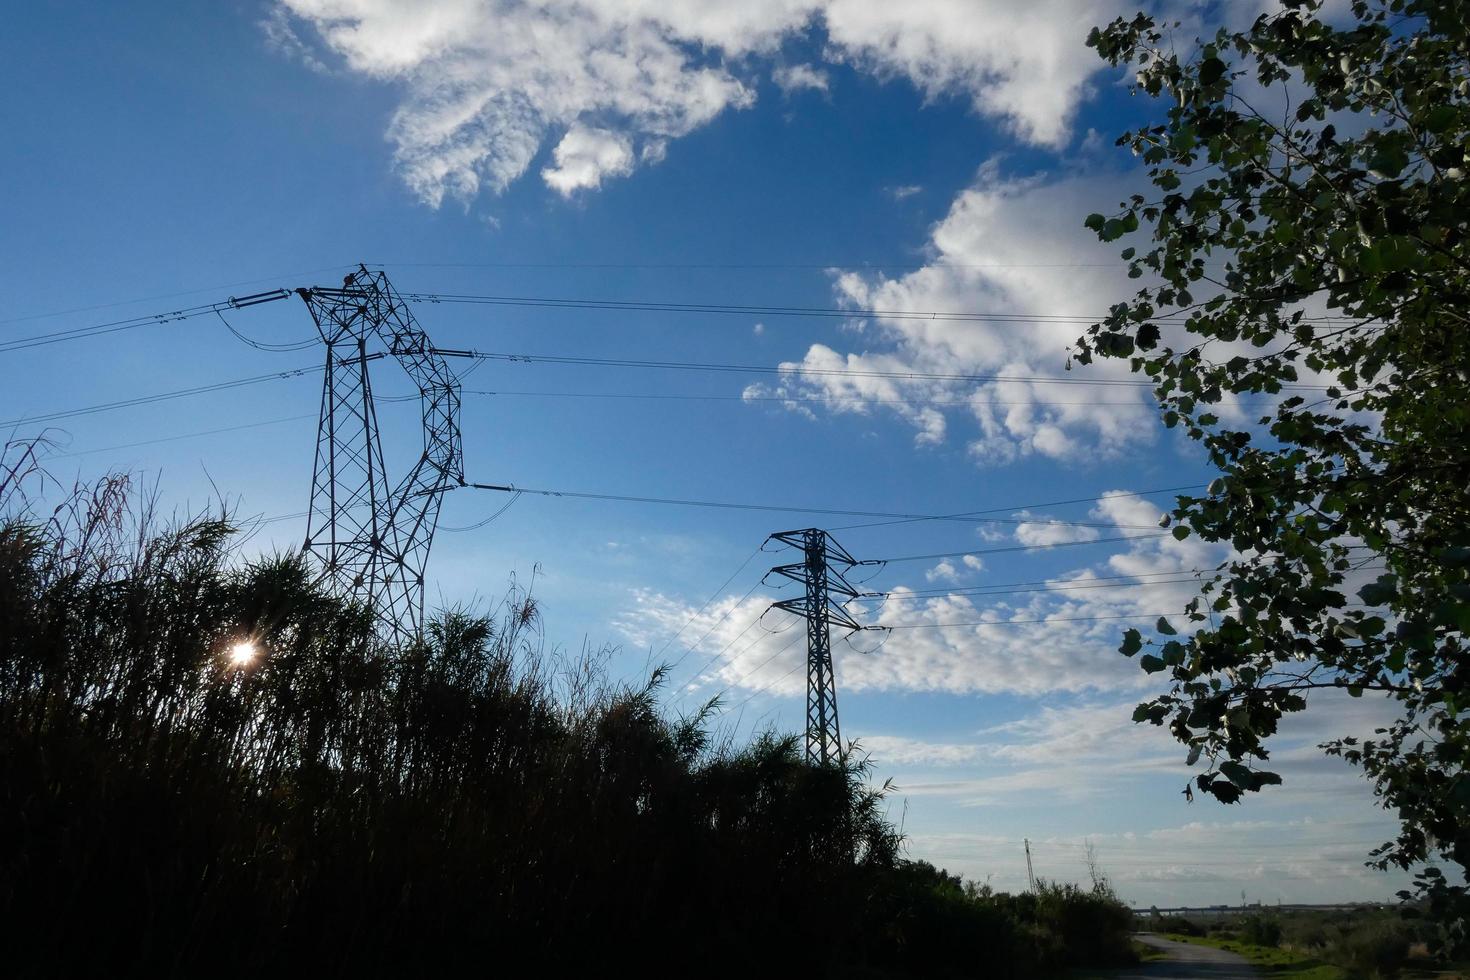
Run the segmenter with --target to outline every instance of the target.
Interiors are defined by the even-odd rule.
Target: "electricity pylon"
[[[298,289],[328,347],[305,549],[317,556],[339,589],[368,603],[392,636],[400,641],[415,636],[423,625],[424,573],[444,491],[464,484],[459,414],[460,390],[458,379],[415,321],[405,301],[394,293],[385,274],[360,267],[337,288],[315,287]],[[408,475],[390,491],[385,470],[368,369],[369,362],[390,355],[402,365],[419,390],[423,421],[423,451]]]
[[[772,568],[770,572],[803,584],[805,589],[803,596],[773,603],[773,607],[789,611],[805,619],[807,628],[807,679],[806,760],[811,763],[824,765],[840,761],[844,752],[840,734],[829,628],[834,624],[853,632],[865,629],[845,610],[844,602],[864,595],[845,579],[844,571],[861,564],[822,529],[809,528],[772,534],[771,539],[803,549],[803,561]]]

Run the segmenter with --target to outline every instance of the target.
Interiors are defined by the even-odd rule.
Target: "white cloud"
[[[788,95],[796,91],[807,89],[825,92],[829,90],[829,79],[827,73],[805,64],[798,64],[789,66],[779,66],[773,70],[772,77],[776,84]]]
[[[1109,21],[1124,5],[1098,0],[1037,0],[1025,3],[960,0],[909,0],[900,4],[883,0],[831,0],[825,6],[825,20],[833,56],[863,67],[883,77],[904,77],[931,97],[956,93],[968,96],[977,112],[1004,120],[1023,140],[1057,147],[1066,141],[1075,107],[1087,95],[1087,80],[1101,64],[1083,44],[1090,27]]]
[[[630,154],[656,161],[669,141],[704,125],[725,110],[751,105],[754,92],[700,46],[735,56],[768,44],[808,17],[803,2],[775,0],[733,6],[712,2],[659,5],[629,1],[515,3],[508,0],[280,0],[280,7],[314,27],[326,48],[341,57],[349,70],[401,86],[405,94],[388,128],[400,174],[414,195],[436,207],[447,197],[469,201],[483,189],[499,192],[524,173],[548,136],[597,130],[615,135],[620,146],[606,167],[579,157],[571,170],[559,163],[543,173],[554,188],[596,186],[595,179],[632,172]]]
[[[1243,888],[1251,901],[1338,901],[1380,897],[1404,885],[1407,875],[1375,873],[1361,867],[1369,849],[1392,836],[1394,820],[1375,807],[1371,789],[1358,770],[1323,754],[1315,745],[1329,735],[1365,734],[1392,714],[1384,699],[1355,701],[1335,694],[1283,722],[1268,766],[1284,776],[1284,784],[1253,796],[1240,808],[1228,808],[1198,795],[1188,804],[1180,792],[1193,771],[1184,764],[1184,748],[1159,727],[1131,723],[1132,701],[1049,703],[1016,720],[977,732],[972,740],[931,743],[901,734],[884,734],[873,753],[880,777],[892,776],[911,806],[929,813],[932,828],[937,807],[988,807],[986,825],[996,827],[1033,825],[1036,807],[1067,806],[1079,814],[1064,835],[1029,834],[1036,874],[1049,879],[1087,881],[1087,845],[1123,896],[1145,907],[1235,901]],[[1021,835],[934,830],[913,834],[910,852],[1003,889],[1015,890],[1025,884],[1026,867]],[[1105,804],[1119,798],[1148,800],[1147,808],[1128,808],[1127,830],[1088,828],[1112,823]],[[952,827],[973,822],[960,817]]]
[[[754,74],[784,41],[826,29],[826,60],[911,83],[928,98],[958,96],[1026,141],[1060,148],[1068,139],[1077,106],[1088,95],[1088,79],[1104,66],[1083,44],[1088,29],[1123,7],[1112,0],[1047,0],[1021,5],[995,0],[750,0],[738,4],[717,0],[279,0],[261,27],[272,46],[311,65],[335,56],[347,70],[400,87],[404,95],[388,129],[399,173],[416,196],[434,207],[451,198],[468,201],[484,190],[498,192],[523,175],[545,142],[578,127],[614,133],[636,160],[657,161],[671,141],[707,124],[727,109],[748,107],[754,99]],[[826,71],[804,64],[772,70],[784,89],[828,87]],[[620,153],[617,167],[600,171],[605,176],[626,175],[633,167]],[[307,45],[291,18],[312,28],[320,45]],[[550,181],[572,180],[560,164],[543,172]]]
[[[882,599],[856,602],[850,610],[859,622],[888,629],[847,638],[834,635],[836,671],[840,690],[1015,694],[1033,697],[1053,693],[1137,691],[1156,681],[1116,651],[1126,626],[1150,626],[1160,615],[1175,615],[1199,588],[1191,570],[1212,567],[1225,552],[1222,546],[1164,535],[1128,542],[1128,548],[1051,579],[1045,587],[1008,594],[923,594],[901,582],[886,589]],[[787,695],[802,691],[804,647],[794,616],[778,611],[766,612],[771,594],[723,598],[701,613],[691,601],[640,590],[616,626],[638,646],[672,634],[688,621],[680,642],[692,645],[689,661],[709,664],[693,685],[700,690],[725,687]],[[1104,497],[1092,515],[1101,523],[1155,525],[1160,511],[1150,503],[1119,490]],[[985,567],[979,555],[946,560],[922,572],[925,581],[949,584]],[[1037,522],[1026,525],[1040,540],[1052,533],[1095,539],[1100,530]],[[1150,577],[1136,582],[1116,579],[1117,575]]]
[[[1124,898],[1142,908],[1239,902],[1242,890],[1250,903],[1380,901],[1409,882],[1404,872],[1379,872],[1363,867],[1369,849],[1392,835],[1392,820],[1365,807],[1354,815],[1317,811],[1312,815],[1284,819],[1192,820],[1140,832],[1105,832],[1031,836],[1030,849],[1036,874],[1049,880],[1088,881],[1087,852],[1090,844],[1099,866]],[[998,890],[1021,891],[1026,885],[1025,851],[1020,840],[993,834],[965,832],[914,833],[910,838],[911,853],[978,880],[989,880]],[[1160,803],[1159,810],[1174,811],[1174,804]]]
[[[941,581],[954,582],[958,580],[960,576],[958,569],[951,561],[945,560],[925,572],[926,581],[932,582]]]
[[[616,133],[602,129],[593,129],[576,124],[569,129],[553,152],[555,166],[542,169],[542,176],[546,184],[566,198],[577,191],[599,188],[605,176],[622,176],[631,172],[634,160],[630,141]]]
[[[860,749],[866,752],[878,765],[918,765],[949,766],[972,762],[981,755],[983,749],[979,745],[958,743],[935,743],[895,736],[871,735],[859,739]]]
[[[922,185],[901,185],[888,188],[888,192],[896,201],[902,201],[923,191]]]
[[[285,9],[281,7],[276,7],[257,23],[264,35],[267,48],[284,57],[299,61],[310,70],[322,74],[328,74],[331,70],[316,55],[312,48],[298,36]]]
[[[917,444],[938,446],[957,431],[977,462],[996,463],[1033,455],[1072,462],[1114,458],[1152,442],[1160,429],[1148,389],[1137,385],[1124,362],[1112,360],[1066,370],[1068,352],[1088,321],[1128,294],[1134,284],[1120,275],[1116,246],[1103,246],[1081,224],[1081,216],[1126,194],[1123,178],[1075,177],[1058,180],[1004,178],[992,164],[984,168],[931,231],[927,266],[895,278],[845,273],[834,280],[839,299],[857,309],[916,313],[996,315],[983,321],[936,316],[878,317],[856,333],[865,346],[849,353],[814,344],[800,361],[782,364],[783,378],[773,391],[827,395],[831,412],[864,414],[874,411],[873,398],[915,427]],[[914,373],[979,377],[981,381],[947,381],[896,377]],[[933,401],[965,401],[969,412],[941,413]]]
[[[1016,525],[1014,532],[1015,540],[1028,547],[1044,547],[1067,543],[1096,540],[1100,536],[1097,528],[1046,518],[1040,518],[1036,520],[1026,520]],[[1019,516],[1027,518],[1033,516],[1023,510]]]

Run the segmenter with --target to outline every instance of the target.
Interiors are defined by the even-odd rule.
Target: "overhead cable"
[[[401,294],[407,301],[434,304],[459,304],[641,312],[663,312],[775,317],[780,316],[914,320],[961,322],[1092,324],[1106,319],[1107,314],[1075,314],[920,310],[852,309],[829,307],[700,303],[671,301],[595,299],[537,296],[460,294],[410,291]],[[1189,317],[1184,314],[1165,314],[1148,319],[1156,323],[1184,323]],[[1333,316],[1302,317],[1308,322],[1334,322],[1342,318]]]
[[[531,488],[510,484],[499,485],[495,484],[468,483],[467,488],[500,492],[534,494],[540,496],[721,509],[843,516],[853,516],[973,522],[973,517],[947,515],[923,515],[801,506],[628,495],[596,492]],[[984,518],[987,523],[1099,528],[1144,528],[1156,525],[1130,525],[1105,522],[1072,522],[1030,518]]]
[[[85,407],[26,416],[0,422],[0,427],[47,422],[82,416],[218,391],[233,389],[267,382],[292,378],[321,370],[319,364],[245,378],[108,402]]]
[[[742,364],[609,358],[569,355],[550,355],[435,348],[434,353],[442,356],[501,361],[509,363],[566,365],[625,368],[825,377],[846,377],[917,381],[941,381],[975,383],[1016,383],[1059,384],[1138,388],[1153,388],[1154,381],[1122,378],[1088,378],[1078,377],[867,370]],[[1280,389],[1327,390],[1331,385],[1282,384]]]
[[[1043,550],[1066,547],[1073,547],[1130,540],[1151,539],[1169,536],[1169,532],[1160,531],[1156,533],[1092,538],[1091,539],[984,549],[872,559],[875,563],[888,564],[912,561],[923,561],[949,558],[1024,551]]]

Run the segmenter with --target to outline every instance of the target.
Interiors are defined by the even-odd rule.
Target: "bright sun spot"
[[[238,666],[243,666],[251,662],[257,656],[257,647],[250,641],[241,641],[233,645],[230,649],[229,655],[232,663]]]

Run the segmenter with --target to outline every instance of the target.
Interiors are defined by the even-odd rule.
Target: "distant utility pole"
[[[1025,851],[1029,888],[1032,893],[1036,891],[1036,886],[1031,854],[1029,846],[1029,839],[1023,839],[1023,843]]]
[[[315,287],[296,290],[309,309],[327,349],[323,391],[305,549],[317,556],[340,591],[366,601],[396,640],[414,637],[423,624],[424,573],[444,491],[464,484],[459,418],[461,386],[442,355],[436,351],[384,274],[361,267],[336,287]],[[389,489],[367,364],[386,356],[398,361],[418,389],[423,423],[423,448],[419,459],[397,486]]]
[[[772,568],[770,572],[803,584],[805,588],[802,596],[774,603],[772,607],[786,610],[804,618],[807,626],[807,691],[806,758],[809,763],[824,765],[840,761],[844,752],[839,725],[829,627],[834,624],[853,632],[865,629],[844,608],[845,602],[864,595],[844,578],[843,572],[861,564],[822,529],[809,528],[772,534],[771,539],[803,549],[803,561]]]

